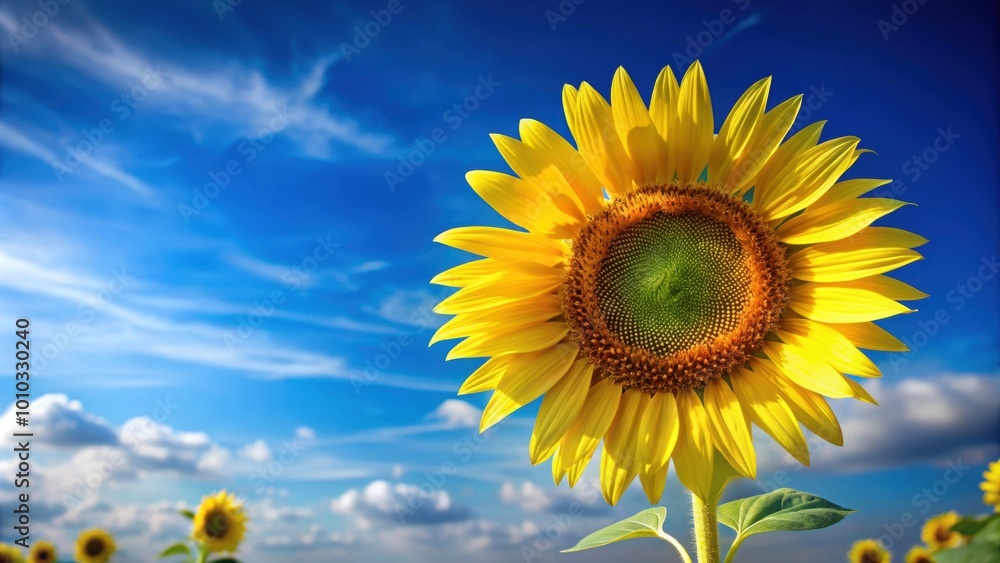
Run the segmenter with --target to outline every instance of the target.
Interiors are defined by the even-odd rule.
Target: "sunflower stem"
[[[206,545],[199,545],[198,550],[198,556],[195,563],[206,563],[209,553]]]
[[[719,563],[718,523],[714,504],[707,504],[696,495],[692,494],[692,509],[697,558],[698,563]]]

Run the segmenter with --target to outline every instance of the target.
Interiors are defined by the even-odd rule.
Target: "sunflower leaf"
[[[661,530],[666,514],[666,509],[662,507],[654,507],[640,512],[630,517],[596,531],[583,538],[573,547],[562,551],[563,553],[579,551],[604,546],[609,544],[632,539],[648,537],[654,537],[663,539],[666,534]]]
[[[981,534],[985,539],[987,538],[1000,540],[1000,513],[996,513],[985,517],[964,517],[952,526],[951,530],[966,536],[978,538]]]
[[[186,544],[182,542],[178,542],[164,549],[157,557],[162,558],[179,555],[191,556],[190,547]]]
[[[776,531],[798,531],[824,528],[838,523],[854,510],[842,507],[814,495],[787,488],[781,488],[769,493],[730,502],[718,507],[718,521],[735,530],[742,539],[755,534]]]
[[[983,563],[1000,563],[1000,542],[978,542],[954,548],[939,551],[934,554],[934,561],[938,563],[966,563],[970,562]]]
[[[194,512],[190,510],[181,510],[177,512],[183,516],[191,520],[193,520],[195,516]]]

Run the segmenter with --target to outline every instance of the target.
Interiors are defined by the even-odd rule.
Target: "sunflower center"
[[[101,554],[104,550],[104,543],[101,539],[93,538],[88,540],[84,548],[85,553],[89,556],[96,556]]]
[[[230,520],[227,514],[222,511],[211,511],[206,518],[205,533],[210,537],[214,539],[219,539],[225,537],[226,533],[230,527]]]
[[[49,560],[49,555],[48,551],[42,550],[37,553],[37,560],[41,561],[45,561]]]
[[[611,242],[597,276],[595,298],[608,327],[626,343],[662,355],[671,354],[711,340],[719,334],[731,331],[738,325],[741,313],[749,300],[749,256],[730,228],[714,218],[694,213],[675,215],[658,212],[622,230]]]
[[[562,292],[563,308],[575,339],[589,359],[622,386],[654,393],[700,387],[746,361],[760,346],[786,304],[790,278],[783,246],[778,243],[772,231],[744,202],[702,185],[672,185],[643,188],[616,200],[587,223],[573,243],[573,253]]]
[[[952,537],[950,529],[944,526],[939,526],[935,532],[935,538],[938,542],[943,544],[948,542]]]

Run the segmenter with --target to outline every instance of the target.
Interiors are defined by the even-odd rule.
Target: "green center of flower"
[[[598,305],[609,327],[625,342],[662,355],[671,354],[711,340],[736,328],[749,299],[748,253],[729,227],[713,218],[695,214],[671,215],[657,213],[626,228],[611,242],[596,281],[596,294]]]

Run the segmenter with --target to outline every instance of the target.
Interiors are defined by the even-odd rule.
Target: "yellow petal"
[[[879,403],[874,398],[862,385],[848,377],[844,376],[845,380],[852,390],[853,397],[877,406]]]
[[[594,452],[592,451],[567,468],[566,474],[568,479],[568,483],[570,487],[574,487],[576,485],[590,461],[591,458]]]
[[[656,393],[651,398],[639,427],[639,437],[638,452],[642,465],[641,472],[651,476],[667,465],[676,445],[680,429],[676,401],[672,393]]]
[[[525,299],[496,307],[460,314],[452,318],[439,328],[429,341],[429,345],[444,340],[469,336],[475,333],[493,330],[503,330],[507,328],[522,329],[542,323],[562,314],[562,306],[556,294],[544,294],[531,299]]]
[[[763,202],[768,201],[772,198],[767,192],[769,187],[773,185],[776,177],[797,157],[806,151],[816,146],[826,121],[821,121],[809,125],[793,135],[786,141],[779,146],[765,163],[755,179],[753,205],[754,209],[760,209]]]
[[[767,341],[763,346],[763,351],[775,366],[791,381],[805,388],[832,398],[844,398],[853,396],[853,392],[842,375],[826,362],[824,358],[818,356],[808,348],[801,347],[796,344]]]
[[[884,275],[878,275],[850,281],[827,284],[831,286],[862,289],[872,291],[894,300],[900,301],[917,300],[928,297],[928,295],[901,281]]]
[[[573,131],[581,153],[609,193],[617,197],[625,194],[631,190],[633,177],[631,163],[617,134],[612,114],[612,108],[604,98],[587,83],[583,83],[577,97],[577,114],[579,131]]]
[[[667,65],[661,71],[656,80],[649,108],[649,114],[658,132],[667,145],[667,159],[662,166],[666,172],[668,181],[673,181],[676,164],[676,152],[675,148],[678,125],[678,112],[677,107],[679,95],[679,86],[671,68]]]
[[[708,499],[711,488],[714,452],[707,414],[701,400],[692,389],[677,392],[677,402],[680,425],[680,433],[673,457],[675,470],[682,484],[702,500]]]
[[[507,370],[511,363],[516,361],[522,355],[514,354],[508,354],[509,355],[496,356],[489,359],[468,377],[460,388],[457,394],[462,395],[481,392],[495,389],[503,373]]]
[[[771,384],[775,386],[786,403],[792,411],[796,419],[818,436],[834,445],[843,446],[843,436],[842,429],[838,420],[824,397],[812,391],[803,388],[787,379],[770,361],[752,356],[750,363],[753,373],[767,378]]]
[[[546,267],[531,263],[507,263],[504,271],[493,274],[461,289],[440,302],[433,310],[441,314],[457,314],[483,310],[537,297],[544,294],[550,293],[562,283],[563,275],[561,270]]]
[[[621,387],[609,378],[604,378],[592,387],[579,414],[560,442],[559,456],[563,465],[567,468],[584,458],[589,459],[606,433],[612,422],[619,405],[622,393]]]
[[[481,433],[523,406],[533,401],[547,391],[563,377],[576,357],[578,350],[576,345],[566,343],[532,354],[520,354],[508,364],[502,375],[495,391],[484,410],[480,427]]]
[[[727,180],[727,186],[734,193],[741,195],[755,183],[758,175],[766,164],[776,152],[781,142],[792,126],[800,108],[803,95],[798,95],[783,102],[771,110],[764,113],[760,123],[755,129],[750,148],[741,158]]]
[[[838,240],[851,236],[881,217],[909,204],[898,200],[878,198],[844,200],[820,207],[811,207],[802,214],[786,221],[776,230],[779,240],[787,244],[797,245],[818,243]]]
[[[574,221],[566,228],[573,228],[570,239],[586,219],[582,204],[562,173],[551,160],[550,155],[525,143],[503,135],[492,134],[491,137],[501,154],[511,167],[530,189],[535,201],[530,202],[532,206],[523,212],[529,216],[539,216],[544,210],[553,214],[560,212]]]
[[[826,192],[847,169],[852,155],[859,141],[857,137],[842,137],[822,143],[803,152],[789,162],[787,166],[778,173],[771,184],[763,188],[763,199],[755,203],[758,210],[769,220],[777,219],[791,215],[813,203]]]
[[[466,180],[478,195],[502,216],[517,225],[535,233],[558,238],[573,238],[584,222],[582,211],[571,209],[577,205],[573,202],[560,204],[555,203],[560,200],[567,200],[567,196],[558,192],[556,187],[550,191],[538,182],[533,183],[498,172],[486,171],[472,171],[466,174]]]
[[[481,280],[481,279],[501,271],[508,262],[488,258],[468,262],[451,268],[435,276],[429,283],[440,285],[454,287],[465,287]]]
[[[688,69],[681,81],[678,97],[678,118],[676,134],[673,138],[676,161],[676,171],[678,182],[687,183],[696,181],[708,164],[714,133],[713,112],[707,82],[699,61],[695,61]]]
[[[524,142],[545,154],[562,174],[576,195],[586,214],[593,214],[602,210],[604,198],[600,182],[589,167],[584,159],[569,142],[549,127],[535,120],[529,119],[522,119],[519,124],[519,133]]]
[[[751,479],[756,479],[756,455],[747,418],[729,384],[721,378],[714,379],[705,387],[703,399],[715,446],[732,467],[741,474]]]
[[[502,354],[531,352],[545,349],[553,346],[559,342],[568,334],[569,328],[565,322],[558,321],[544,323],[520,329],[512,328],[508,331],[496,332],[477,333],[467,338],[452,348],[446,356],[446,360],[461,358],[487,357]]]
[[[782,398],[776,387],[766,378],[742,368],[738,368],[731,373],[733,389],[745,412],[749,413],[751,420],[768,434],[797,460],[804,465],[809,465],[809,450],[803,433],[792,411]]]
[[[914,311],[873,291],[859,289],[836,287],[818,283],[808,283],[791,288],[790,294],[789,307],[794,311],[807,318],[826,323],[857,323],[881,319]]]
[[[611,95],[611,103],[615,127],[627,153],[631,159],[636,176],[636,182],[639,186],[662,185],[672,180],[672,170],[666,170],[669,158],[667,143],[661,138],[635,85],[624,69],[620,66],[614,76]]]
[[[851,179],[842,181],[835,184],[819,199],[813,204],[816,208],[828,205],[841,201],[856,199],[876,188],[891,182],[891,180],[862,178],[860,179]]]
[[[908,352],[910,348],[887,331],[870,322],[846,324],[825,323],[845,336],[851,343],[860,348],[872,350],[900,352]]]
[[[821,323],[803,318],[783,319],[775,332],[782,340],[803,349],[811,349],[835,369],[842,373],[849,373],[864,377],[878,377],[882,375],[877,366],[845,337],[835,330]]]
[[[594,366],[586,357],[575,361],[565,376],[545,394],[538,412],[529,446],[531,464],[537,464],[551,456],[563,436],[582,409],[590,388]]]
[[[564,262],[569,250],[565,242],[551,239],[538,235],[494,227],[459,227],[447,231],[435,237],[434,241],[481,256],[513,261],[530,261],[550,266]]]
[[[603,497],[610,505],[614,506],[637,474],[637,448],[638,428],[649,396],[634,388],[623,393],[614,421],[605,436],[604,447],[601,460],[601,484]]]
[[[850,238],[838,241],[815,244],[793,253],[788,257],[788,264],[792,271],[792,277],[808,281],[835,282],[849,281],[885,273],[921,259],[922,255],[912,249],[889,246],[864,246],[857,244]]]
[[[735,186],[730,184],[730,176],[753,147],[751,142],[754,138],[758,126],[762,124],[771,78],[767,77],[753,84],[737,101],[723,123],[717,136],[713,141],[708,168],[708,182],[712,185],[727,186],[726,192],[734,191]]]
[[[648,499],[651,504],[657,504],[660,500],[662,496],[669,467],[669,464],[663,466],[661,469],[653,473],[649,473],[640,467],[639,472],[639,478],[643,489],[646,494]]]

